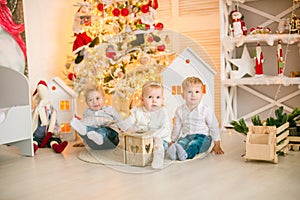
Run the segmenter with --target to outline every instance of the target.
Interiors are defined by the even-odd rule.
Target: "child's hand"
[[[168,147],[169,147],[174,143],[176,142],[168,142]]]
[[[213,147],[211,152],[217,154],[224,154],[224,152],[221,147],[220,142],[221,141],[216,141]]]

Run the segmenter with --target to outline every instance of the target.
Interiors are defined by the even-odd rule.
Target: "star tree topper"
[[[244,46],[243,53],[242,52],[242,57],[238,59],[229,59],[229,63],[230,62],[239,68],[238,69],[237,71],[236,69],[235,78],[241,78],[248,74],[248,75],[253,76],[255,73],[255,60],[252,58],[251,58],[247,48],[245,44]]]

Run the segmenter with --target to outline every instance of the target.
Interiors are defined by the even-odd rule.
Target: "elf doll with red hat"
[[[56,112],[52,105],[50,103],[49,96],[48,87],[45,81],[41,80],[37,85],[37,89],[35,91],[33,95],[37,100],[37,105],[34,109],[32,115],[32,124],[33,140],[34,152],[36,152],[40,146],[40,148],[48,147],[53,149],[56,153],[60,153],[64,150],[68,143],[67,141],[63,141],[55,134],[58,133],[59,127],[57,123]]]

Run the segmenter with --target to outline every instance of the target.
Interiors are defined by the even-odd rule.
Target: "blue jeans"
[[[100,145],[91,140],[86,136],[88,135],[80,135],[86,143],[91,149],[100,150],[107,149],[111,149],[115,148],[118,144],[119,143],[119,139],[118,132],[117,132],[109,127],[102,126],[98,127],[94,127],[88,126],[87,128],[87,132],[94,131],[102,135],[103,137],[103,144]]]
[[[194,134],[190,135],[185,136],[187,137],[181,138],[179,139],[177,143],[181,145],[186,152],[188,156],[187,158],[190,159],[194,158],[196,154],[202,153],[207,151],[211,145],[212,140],[211,136],[209,136],[202,134]]]

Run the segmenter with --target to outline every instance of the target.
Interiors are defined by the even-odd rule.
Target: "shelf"
[[[288,77],[289,73],[299,71],[300,58],[298,52],[300,48],[300,34],[296,33],[290,34],[286,32],[281,34],[277,33],[276,30],[284,26],[284,31],[288,30],[288,19],[294,14],[299,15],[300,9],[300,3],[294,4],[294,1],[271,0],[247,1],[232,1],[230,0],[221,2],[221,9],[223,16],[220,26],[225,30],[221,32],[222,49],[221,50],[222,100],[222,122],[223,126],[227,126],[233,120],[237,120],[243,118],[250,121],[252,116],[260,114],[263,117],[273,114],[273,110],[277,107],[283,106],[286,112],[292,112],[294,107],[299,106],[300,92],[300,77]],[[274,32],[262,34],[250,34],[248,30],[248,35],[239,37],[232,37],[230,12],[236,9],[240,11],[244,17],[246,26],[251,27],[262,27],[264,30],[267,26]],[[258,42],[261,44],[264,58],[264,71],[265,75],[240,78],[241,74],[254,74],[253,71],[255,64],[255,47]],[[288,68],[284,70],[286,76],[274,74],[275,70],[277,71],[277,56],[278,40],[282,41],[282,52],[285,64]],[[236,66],[237,70],[233,70],[233,66]]]
[[[292,77],[280,76],[271,76],[263,75],[265,76],[257,77],[249,77],[237,79],[227,79],[222,81],[223,85],[228,87],[229,86],[248,85],[281,85],[281,84],[285,86],[296,85],[300,85],[300,77],[290,78]]]
[[[228,36],[226,36],[223,40],[223,44],[225,47],[225,49],[233,50],[235,47],[239,47],[246,43],[251,43],[264,42],[269,45],[272,46],[273,46],[275,41],[282,40],[282,43],[287,44],[294,44],[300,41],[300,34],[255,34],[251,35],[243,36],[236,38],[232,38]]]

